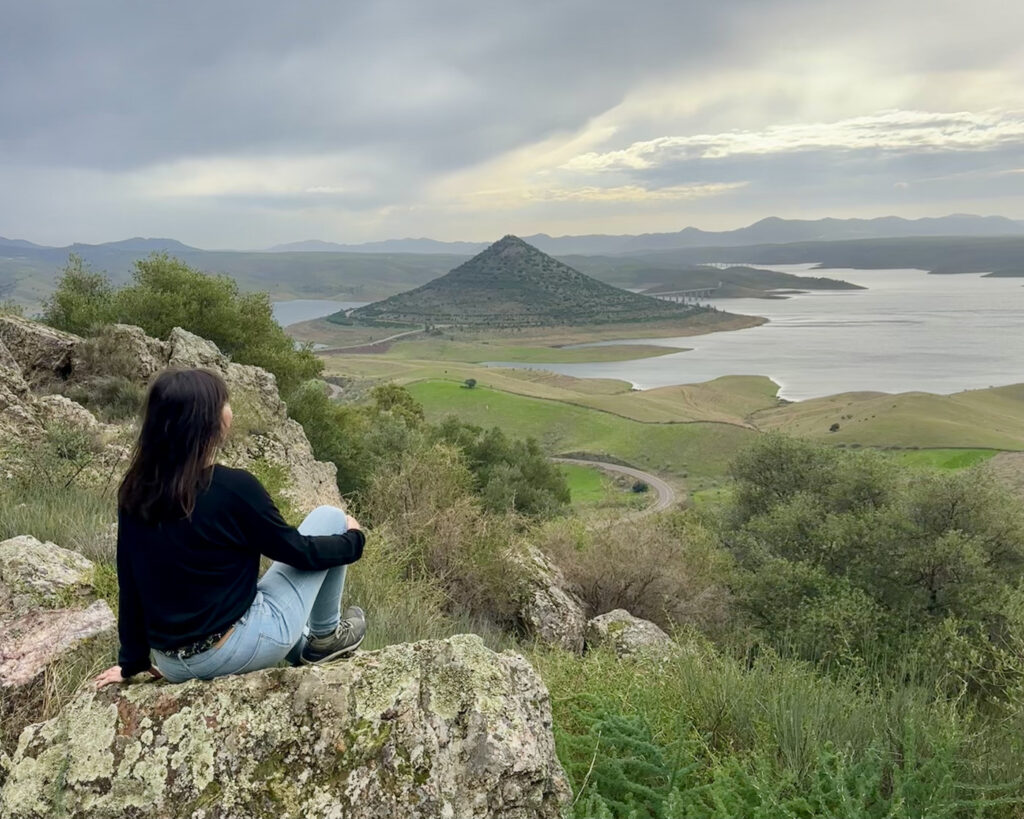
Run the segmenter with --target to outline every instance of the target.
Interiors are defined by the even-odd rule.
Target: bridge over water
[[[717,285],[701,288],[653,293],[647,294],[657,298],[683,304],[692,303],[696,303],[703,299],[708,299],[714,296],[715,292],[723,285],[720,280]]]

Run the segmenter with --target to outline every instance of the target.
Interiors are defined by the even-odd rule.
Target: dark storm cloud
[[[718,228],[772,213],[804,215],[902,203],[1010,202],[1024,162],[1019,90],[1024,71],[1019,34],[1024,12],[1002,0],[976,0],[969,8],[951,0],[727,0],[447,2],[194,2],[0,2],[0,233],[49,242],[100,241],[134,233],[174,235],[194,244],[248,246],[312,237],[351,241],[409,234],[475,239],[506,232],[619,232],[678,228],[689,222]],[[1024,215],[1019,195],[1009,215]]]
[[[298,154],[369,148],[430,169],[458,167],[559,130],[571,129],[615,104],[638,79],[653,70],[695,59],[701,45],[727,37],[730,16],[700,3],[659,2],[630,6],[586,2],[498,3],[407,2],[341,3],[217,2],[137,3],[89,2],[6,3],[0,37],[0,95],[5,113],[0,122],[0,147],[8,161],[114,169],[195,156],[279,153]],[[736,11],[749,4],[730,3]]]

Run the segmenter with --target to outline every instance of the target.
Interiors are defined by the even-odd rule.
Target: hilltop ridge
[[[507,326],[570,325],[641,321],[689,316],[696,309],[619,289],[594,279],[540,251],[516,236],[508,235],[450,272],[422,286],[355,310],[350,315],[353,319],[407,323]]]
[[[977,237],[1024,236],[1024,221],[1000,216],[984,216],[968,214],[950,214],[946,216],[909,219],[903,217],[792,219],[768,216],[746,226],[730,230],[706,230],[691,226],[676,231],[635,234],[598,234],[554,235],[540,233],[524,236],[524,240],[545,252],[554,254],[613,255],[659,250],[788,242],[950,236]],[[486,243],[467,241],[443,241],[427,238],[403,238],[350,244],[316,240],[286,243],[268,248],[270,252],[300,252],[319,251],[381,253],[409,252],[414,253],[474,253],[486,248]]]

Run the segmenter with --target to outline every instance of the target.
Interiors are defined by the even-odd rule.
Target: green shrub
[[[246,468],[258,479],[272,499],[285,520],[294,526],[298,525],[300,521],[299,516],[292,503],[284,493],[290,486],[290,478],[287,468],[280,464],[264,458],[257,458],[249,463]]]
[[[389,402],[388,408],[382,408],[380,404],[354,405],[336,403],[329,398],[323,382],[307,381],[287,399],[289,415],[303,426],[316,458],[336,464],[338,488],[345,494],[357,492],[365,488],[371,476],[382,463],[395,458],[418,442],[421,438],[415,411],[400,403],[396,404],[392,393],[376,393]]]
[[[573,519],[549,523],[535,534],[536,544],[560,566],[567,580],[586,605],[588,617],[621,608],[670,630],[681,625],[696,626],[706,633],[720,635],[730,626],[732,619],[731,595],[728,590],[734,562],[708,530],[691,515],[676,514],[633,520],[595,529]]]
[[[1019,504],[977,471],[947,474],[900,469],[878,456],[837,452],[806,442],[769,435],[740,457],[735,464],[736,489],[722,516],[722,539],[740,564],[734,585],[738,600],[772,644],[818,662],[857,662],[877,653],[878,642],[905,647],[908,638],[927,654],[933,654],[938,633],[971,635],[947,645],[960,645],[965,654],[955,665],[974,665],[979,675],[985,662],[969,659],[972,652],[988,657],[1002,650],[1010,636],[1008,621],[999,604],[1006,591],[1024,580],[1024,516]],[[967,681],[977,691],[1003,685],[993,676],[986,682],[974,674],[950,682],[955,689]],[[945,674],[945,668],[935,667],[935,675]]]
[[[140,412],[145,399],[146,387],[124,376],[92,376],[67,385],[62,388],[64,395],[89,409],[103,421],[113,423],[137,417]]]
[[[552,694],[557,751],[575,792],[573,816],[704,817],[806,817],[827,816],[906,817],[1013,816],[1024,807],[1024,794],[1017,767],[1021,746],[1011,725],[984,723],[967,702],[935,701],[931,691],[908,685],[888,685],[869,691],[859,676],[829,678],[800,663],[765,654],[752,666],[723,656],[701,643],[688,643],[672,659],[624,663],[606,652],[592,652],[580,659],[560,651],[536,651],[532,658]]]
[[[84,335],[93,335],[102,325],[118,322],[138,325],[155,338],[165,338],[176,325],[212,341],[236,362],[261,366],[275,374],[282,394],[287,395],[304,381],[319,374],[323,366],[308,347],[296,349],[291,339],[274,320],[267,293],[241,293],[231,277],[203,273],[165,254],[154,254],[148,258],[136,261],[132,284],[119,289],[113,288],[105,274],[89,271],[78,257],[72,255],[53,295],[44,305],[43,320],[55,327]]]
[[[515,606],[509,565],[505,556],[516,534],[514,518],[484,513],[472,493],[472,477],[458,449],[433,443],[405,453],[394,463],[376,473],[362,497],[362,508],[368,518],[385,533],[383,549],[401,545],[388,557],[407,580],[428,582],[443,591],[447,611],[468,614],[495,624],[511,623]]]
[[[44,322],[60,329],[80,335],[90,335],[100,327],[116,321],[117,310],[115,302],[115,291],[106,274],[91,270],[81,257],[71,253],[54,293],[44,303],[42,318]]]
[[[452,415],[430,430],[432,439],[455,445],[465,454],[467,465],[473,474],[476,490],[488,510],[495,512],[511,512],[535,518],[550,518],[564,511],[571,500],[571,494],[563,472],[550,461],[535,440],[511,438],[495,427],[488,430],[462,422]]]

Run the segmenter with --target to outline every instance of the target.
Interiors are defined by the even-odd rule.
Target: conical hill
[[[692,308],[623,290],[601,282],[570,267],[514,236],[508,235],[450,272],[420,287],[355,310],[350,317],[357,319],[405,323],[498,326],[575,325],[680,318],[692,312]]]

